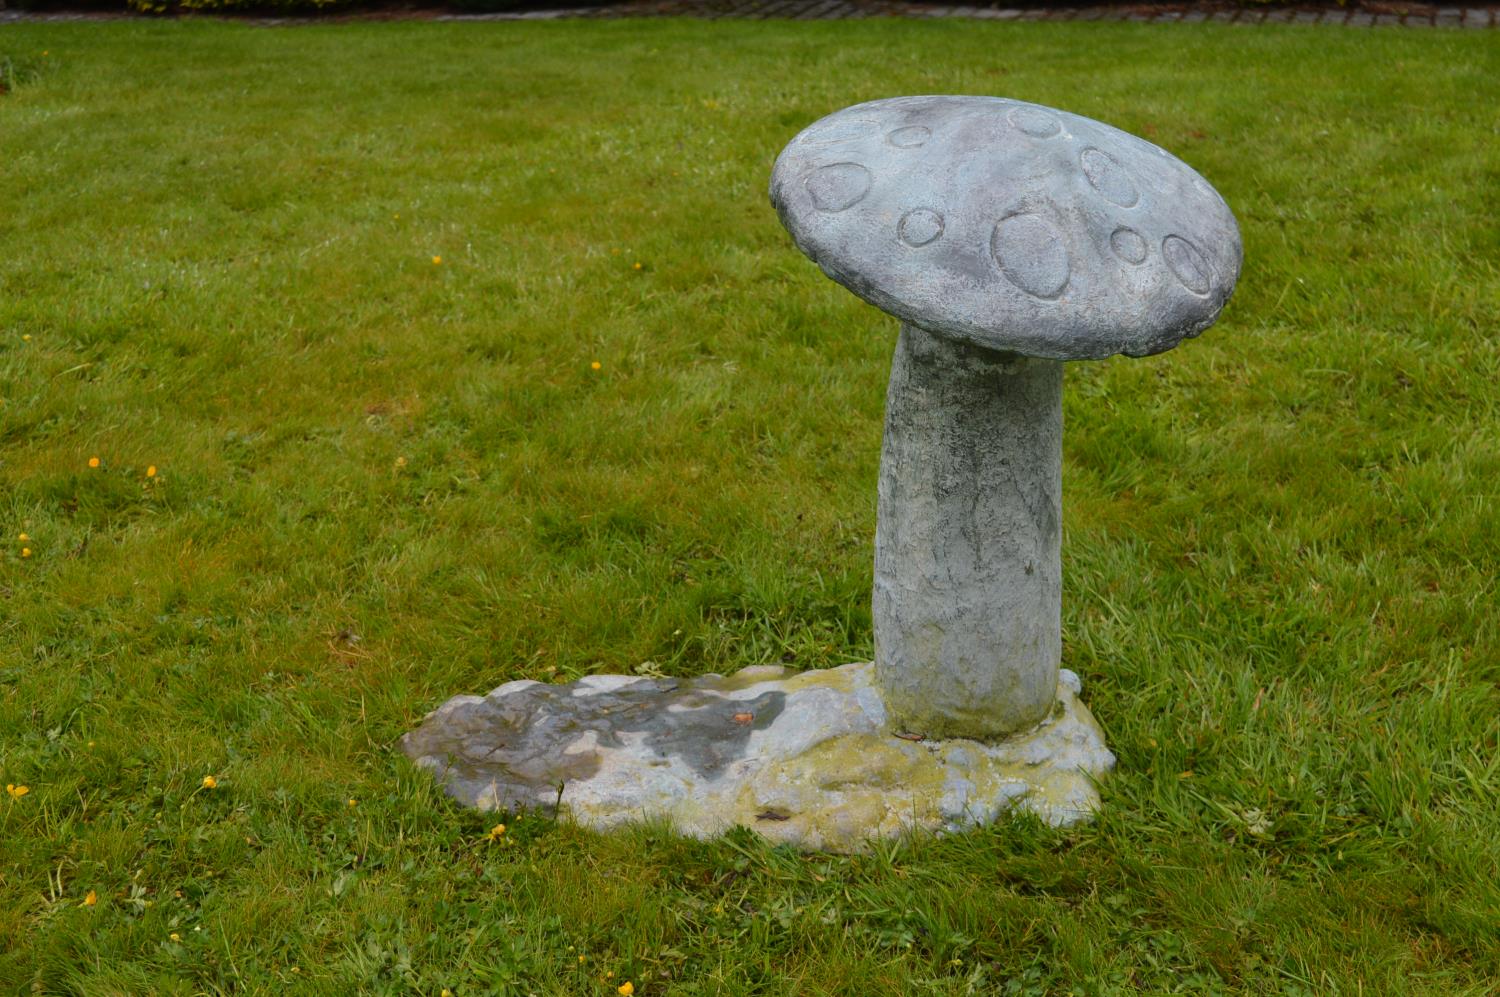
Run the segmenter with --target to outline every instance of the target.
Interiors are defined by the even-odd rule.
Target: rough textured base
[[[1009,356],[950,341],[906,324],[896,347],[888,391],[880,470],[872,600],[876,672],[893,721],[932,736],[994,741],[1031,728],[1048,716],[1055,697],[1061,651],[1062,362]]]
[[[792,674],[775,666],[689,680],[594,675],[564,686],[517,680],[484,696],[454,696],[401,741],[403,752],[436,774],[452,797],[480,809],[550,808],[558,804],[581,824],[604,830],[634,820],[664,818],[687,836],[710,837],[737,825],[752,827],[769,839],[811,849],[853,852],[872,840],[915,830],[941,832],[989,822],[1012,807],[1032,811],[1054,825],[1085,819],[1099,804],[1095,783],[1116,761],[1086,706],[1080,701],[1078,677],[1063,669],[1056,704],[1049,718],[1033,731],[995,745],[967,740],[915,740],[887,727],[886,709],[869,663]]]

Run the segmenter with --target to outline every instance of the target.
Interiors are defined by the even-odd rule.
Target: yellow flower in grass
[[[179,933],[174,932],[169,935],[169,940],[175,943],[181,941],[181,937]]]
[[[23,542],[29,541],[29,534],[23,532],[18,535],[18,541]]]
[[[30,790],[28,786],[24,785],[6,784],[6,793],[14,800],[26,795]]]
[[[88,467],[92,469],[96,469],[100,467],[101,462],[99,456],[91,456],[88,461]]]
[[[443,261],[441,255],[434,255],[432,258],[433,265],[441,265]]]
[[[598,371],[598,370],[602,369],[602,363],[598,361],[593,361],[590,366],[592,370]]]
[[[149,478],[154,478],[157,474],[157,467],[154,465],[149,465],[146,471],[146,476]]]
[[[504,835],[507,829],[505,824],[501,823],[491,828],[487,836],[490,841],[499,841]]]
[[[83,900],[83,905],[91,907],[96,905],[97,901],[97,893],[93,890],[89,890]]]
[[[631,997],[635,991],[632,981],[626,981],[617,988],[617,992],[624,997]]]
[[[201,784],[202,788],[211,790],[217,788],[217,779],[212,775],[206,775],[202,780]]]
[[[23,547],[21,551],[21,558],[29,558],[32,554],[32,550],[28,547]]]

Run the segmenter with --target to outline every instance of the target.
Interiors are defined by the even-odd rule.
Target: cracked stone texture
[[[1061,654],[1061,514],[1062,362],[999,353],[944,339],[908,324],[901,329],[888,388],[880,472],[872,604],[877,675],[895,719],[908,728],[928,735],[993,740],[1033,726],[1052,708]]]
[[[1055,360],[1101,359],[1116,354],[1140,356],[1162,352],[1211,326],[1228,300],[1242,267],[1241,241],[1235,218],[1222,197],[1196,172],[1164,149],[1106,124],[1058,109],[997,97],[940,95],[885,98],[836,111],[805,128],[782,150],[771,175],[770,198],[798,246],[832,278],[868,302],[912,325],[984,348]]]
[[[869,662],[832,669],[794,673],[772,666],[687,680],[594,675],[563,686],[521,680],[502,685],[486,696],[454,696],[402,739],[401,747],[418,765],[432,770],[452,798],[483,810],[550,809],[560,800],[563,813],[587,826],[605,830],[632,821],[663,818],[684,834],[707,839],[739,824],[775,841],[815,850],[857,851],[871,841],[913,831],[945,832],[983,824],[1012,809],[1027,810],[1056,825],[1087,818],[1100,803],[1094,782],[1112,768],[1115,760],[1079,694],[1079,680],[1062,669],[1049,717],[1035,729],[1003,742],[909,739],[891,725]]]

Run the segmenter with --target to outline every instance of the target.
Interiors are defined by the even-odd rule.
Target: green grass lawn
[[[632,22],[522,24],[395,23],[271,29],[206,22],[0,25],[0,288],[0,781],[30,790],[0,799],[0,991],[85,994],[242,992],[607,995],[629,979],[638,994],[1495,993],[1500,971],[1500,50],[1491,34],[1119,24]],[[393,746],[441,700],[520,677],[561,680],[655,664],[680,676],[775,661],[812,669],[867,658],[876,470],[894,323],[825,278],[792,247],[764,195],[773,156],[807,122],[859,99],[928,92],[1000,94],[1068,108],[1152,138],[1200,169],[1239,214],[1246,270],[1219,326],[1168,355],[1070,366],[1065,391],[1064,653],[1120,759],[1096,823],[1062,832],[1024,822],[842,858],[771,850],[746,831],[698,844],[649,827],[609,837],[526,815],[490,844],[494,816],[458,811]]]

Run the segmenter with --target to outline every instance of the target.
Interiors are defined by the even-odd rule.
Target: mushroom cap
[[[928,331],[991,349],[1056,360],[1099,359],[1118,353],[1139,357],[1164,351],[1211,326],[1228,299],[1241,270],[1242,248],[1236,220],[1222,197],[1189,166],[1150,142],[1086,117],[1011,99],[977,96],[912,96],[862,103],[826,116],[799,133],[780,154],[771,177],[770,198],[797,245],[833,279],[877,307]]]

